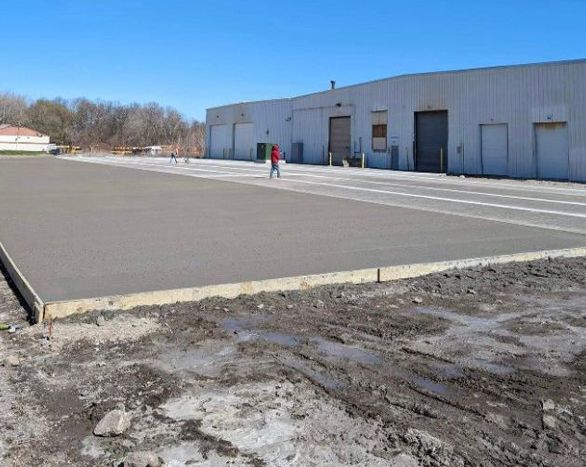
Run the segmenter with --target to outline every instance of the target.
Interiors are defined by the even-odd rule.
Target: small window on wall
[[[372,150],[375,152],[387,152],[387,133],[388,111],[373,111],[372,114]]]

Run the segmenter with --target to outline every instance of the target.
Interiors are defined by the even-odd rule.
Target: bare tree
[[[123,105],[106,101],[95,102],[84,98],[70,100],[56,99],[52,100],[40,99],[29,104],[24,97],[8,93],[0,94],[0,123],[8,123],[20,125],[26,125],[48,134],[54,143],[79,145],[91,151],[107,150],[117,146],[128,146],[171,145],[180,147],[183,153],[203,154],[205,128],[203,124],[195,120],[186,119],[180,112],[170,107],[165,108],[157,103]]]
[[[27,118],[26,114],[27,108],[27,103],[24,97],[9,93],[0,93],[0,124],[4,124],[23,125],[27,123]]]

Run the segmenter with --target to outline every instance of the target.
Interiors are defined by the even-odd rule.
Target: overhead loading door
[[[332,117],[330,120],[329,150],[332,155],[332,163],[336,165],[342,165],[343,160],[351,156],[351,117]]]
[[[235,124],[234,129],[234,159],[243,160],[252,160],[254,156],[253,127],[253,123],[241,123],[239,124]]]
[[[416,170],[424,172],[447,172],[447,167],[448,119],[448,115],[447,111],[435,111],[431,112],[415,112],[416,154]]]
[[[565,180],[569,179],[569,150],[567,124],[563,122],[557,123],[535,123],[535,140],[536,152],[537,174],[538,178],[547,179]]]
[[[485,124],[481,126],[481,151],[483,174],[490,175],[508,175],[508,129],[507,124]]]
[[[210,154],[209,154],[211,158],[217,158],[221,159],[226,158],[227,152],[227,147],[226,143],[227,137],[227,125],[212,125],[210,132]]]

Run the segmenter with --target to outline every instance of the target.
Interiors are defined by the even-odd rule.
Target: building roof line
[[[290,101],[294,98],[290,97],[284,98],[263,99],[251,101],[246,101],[228,104],[225,104],[208,108],[205,110],[210,111],[227,107],[231,107],[239,105],[255,104],[260,103],[269,103],[281,101]]]
[[[291,101],[295,99],[319,95],[352,88],[374,84],[387,81],[404,79],[418,77],[432,76],[446,74],[452,74],[469,73],[494,70],[516,69],[543,66],[554,66],[576,64],[586,64],[586,58],[575,59],[517,64],[470,68],[416,73],[409,73],[397,75],[339,87],[333,90],[329,89],[321,91],[312,92],[292,97],[263,100],[248,101],[224,105],[208,108],[207,111],[243,104],[254,104],[263,102],[282,101]]]

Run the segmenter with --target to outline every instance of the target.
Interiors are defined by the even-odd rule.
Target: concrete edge
[[[43,321],[43,318],[45,305],[28,281],[16,265],[2,243],[0,241],[0,260],[20,294],[33,313],[33,318],[35,322]]]
[[[65,301],[49,302],[45,304],[43,319],[49,320],[94,310],[127,310],[138,306],[159,305],[181,302],[197,301],[205,298],[214,297],[234,298],[242,294],[249,295],[264,292],[303,290],[330,284],[353,284],[383,282],[416,277],[447,270],[516,262],[524,262],[548,258],[569,258],[586,256],[586,247],[568,249],[550,250],[457,260],[403,265],[320,274],[298,276],[264,280],[157,291]]]

